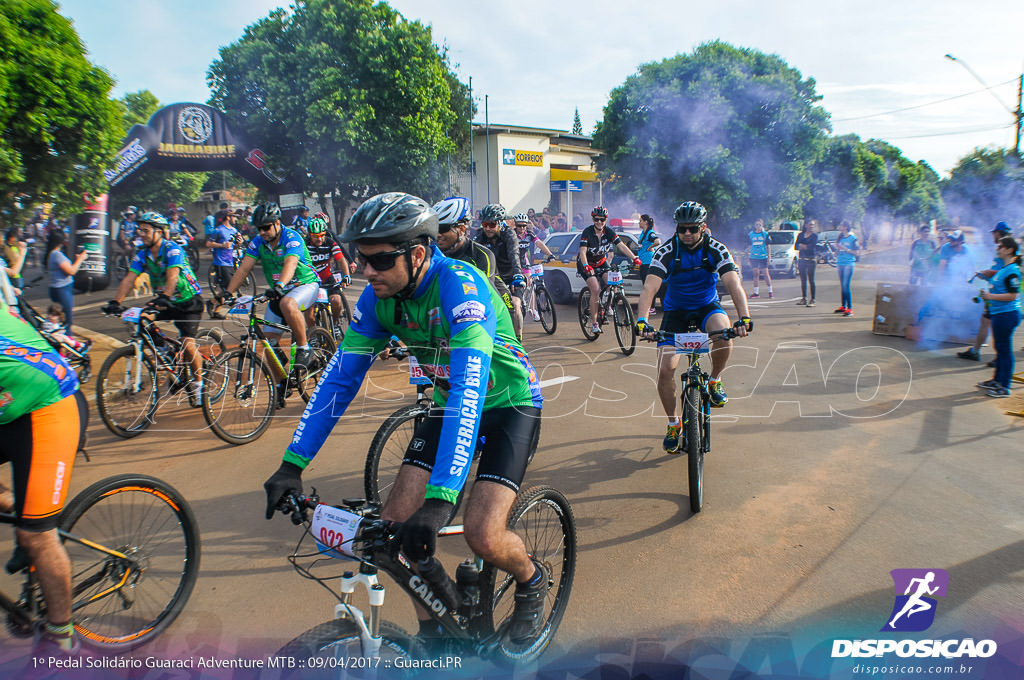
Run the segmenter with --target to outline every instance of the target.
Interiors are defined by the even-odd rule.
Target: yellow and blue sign
[[[510,165],[533,166],[539,167],[543,165],[543,152],[539,151],[533,151],[505,148],[503,152],[502,160],[504,165]]]

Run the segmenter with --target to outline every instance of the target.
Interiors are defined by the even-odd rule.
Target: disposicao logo
[[[890,572],[896,592],[893,607],[881,632],[918,632],[926,630],[934,623],[938,600],[934,598],[946,596],[949,583],[949,573],[941,569],[895,569]],[[899,640],[883,639],[849,640],[838,639],[833,641],[831,657],[835,658],[854,657],[880,657],[893,653],[900,657],[935,658],[989,658],[997,652],[997,644],[992,640],[975,641],[971,638],[958,639],[905,639]]]

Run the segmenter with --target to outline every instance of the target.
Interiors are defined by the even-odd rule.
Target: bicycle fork
[[[360,636],[365,656],[378,657],[382,641],[380,633],[380,623],[382,619],[382,612],[386,591],[385,587],[380,583],[376,573],[365,573],[361,571],[357,574],[347,570],[341,577],[341,602],[334,607],[334,618],[353,621],[360,630]],[[350,603],[357,584],[361,584],[367,591],[369,599],[369,624],[361,611]]]

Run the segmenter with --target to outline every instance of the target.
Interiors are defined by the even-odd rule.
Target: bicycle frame
[[[286,366],[282,363],[273,346],[267,339],[263,328],[264,326],[276,329],[282,332],[290,332],[290,328],[286,325],[267,321],[259,316],[255,309],[257,304],[261,304],[268,299],[265,295],[253,297],[250,301],[239,303],[232,307],[228,314],[235,313],[244,304],[248,304],[248,324],[246,333],[242,340],[244,346],[255,352],[256,342],[263,349],[264,357],[268,362],[279,380],[285,380],[289,374],[293,362],[296,345],[292,343]],[[255,365],[250,362],[248,379],[251,381],[255,376],[251,374],[255,369]]]
[[[143,352],[148,349],[150,354],[154,359],[156,368],[175,374],[179,369],[177,361],[183,350],[183,345],[182,341],[160,334],[164,341],[170,345],[173,353],[173,363],[167,354],[160,352],[152,336],[158,332],[153,321],[149,321],[141,316],[142,308],[130,308],[121,315],[122,320],[134,329],[132,334],[127,343],[134,347],[134,361],[130,369],[134,371],[134,377],[130,377],[132,390],[138,392],[141,388]],[[182,365],[190,375],[192,370],[190,363]]]

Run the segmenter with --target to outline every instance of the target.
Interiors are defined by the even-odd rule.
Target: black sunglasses
[[[269,231],[274,225],[274,223],[271,223],[267,224],[260,225],[256,228],[260,231]]]
[[[593,220],[595,223],[598,222],[606,222],[606,218],[595,217]]]
[[[438,229],[438,234],[442,234],[450,232],[454,227],[454,225],[448,224],[439,224]]]
[[[696,234],[700,232],[702,225],[677,225],[677,232],[682,233],[689,233]]]
[[[367,255],[360,252],[358,254],[358,259],[364,266],[369,265],[376,271],[386,271],[392,269],[395,265],[398,258],[407,252],[408,248],[402,248],[396,250],[376,253]]]

